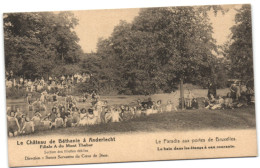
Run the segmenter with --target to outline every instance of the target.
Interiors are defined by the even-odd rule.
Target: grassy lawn
[[[163,113],[157,114],[153,114],[149,116],[144,116],[128,121],[117,123],[110,123],[90,126],[80,127],[63,128],[38,132],[36,132],[32,135],[27,135],[30,136],[55,135],[63,134],[62,135],[98,134],[107,133],[120,133],[143,132],[172,131],[204,130],[215,130],[238,129],[249,129],[255,128],[256,124],[255,119],[255,109],[253,105],[252,106],[244,107],[238,109],[212,110],[205,109],[195,110],[186,110],[175,112]]]

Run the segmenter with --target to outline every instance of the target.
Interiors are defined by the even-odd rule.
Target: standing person
[[[92,102],[92,106],[94,106],[97,102],[99,97],[94,89],[91,95]]]
[[[187,99],[184,100],[186,100],[185,105],[186,103],[186,108],[191,108],[192,102],[192,98],[193,100],[194,96],[190,89],[188,89]]]
[[[80,114],[78,109],[75,109],[75,111],[71,111],[72,117],[72,126],[77,126],[80,120]]]
[[[108,107],[107,106],[103,106],[102,109],[102,111],[100,113],[100,122],[102,123],[106,123],[105,117],[106,115],[107,112],[108,114]]]
[[[22,82],[24,81],[22,76],[21,78],[20,76],[20,84],[22,87],[24,83]]]
[[[30,80],[29,78],[28,85],[28,91],[31,92],[33,91],[32,86],[33,88],[32,83],[31,78]]]
[[[173,101],[169,100],[167,102],[166,108],[166,112],[171,112],[172,110],[172,102]]]
[[[208,85],[208,95],[207,95],[209,99],[211,98],[210,94],[211,94],[215,97],[213,98],[216,98],[216,93],[217,95],[216,90],[216,84],[211,82],[209,82]]]
[[[231,94],[231,98],[234,100],[238,100],[238,93],[237,92],[239,91],[236,80],[232,85],[231,83],[230,90]]]
[[[247,103],[248,104],[250,104],[252,101],[252,97],[254,96],[254,92],[252,88],[249,86],[247,86],[247,89],[245,95],[246,93]]]
[[[43,92],[42,92],[40,97],[40,101],[43,103],[47,102],[46,101],[46,94]]]

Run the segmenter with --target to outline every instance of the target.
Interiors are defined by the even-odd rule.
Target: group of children
[[[211,93],[210,96],[210,97],[205,99],[205,108],[214,110],[219,109],[230,109],[239,108],[245,106],[243,107],[250,105],[250,104],[254,104],[254,100],[252,98],[253,96],[250,97],[250,99],[243,95],[238,98],[238,99],[231,96],[230,92],[225,96],[218,96],[214,97]]]
[[[15,77],[8,75],[5,79],[6,83],[6,87],[9,88],[15,87],[16,88],[26,88],[24,89],[28,92],[32,92],[37,91],[37,92],[41,91],[45,89],[49,91],[53,90],[54,89],[64,89],[71,90],[74,85],[78,83],[85,82],[89,79],[90,79],[91,75],[84,73],[81,74],[77,73],[78,74],[70,75],[66,75],[68,76],[63,75],[59,77],[53,77],[49,76],[48,78],[42,78],[44,77],[33,79],[35,80],[30,79],[26,79],[22,77]]]
[[[57,102],[53,103],[52,107],[49,113],[47,113],[47,109],[43,109],[39,110],[39,108],[34,108],[33,116],[29,117],[29,115],[21,112],[19,108],[14,109],[8,108],[8,130],[9,136],[16,136],[22,134],[30,134],[37,131],[62,128],[63,127],[72,127],[92,125],[100,124],[104,124],[112,122],[117,122],[126,121],[143,116],[147,116],[156,113],[169,112],[173,111],[177,111],[177,109],[169,99],[166,105],[162,105],[162,100],[155,101],[151,101],[149,98],[148,101],[141,101],[140,99],[127,105],[108,105],[108,102],[95,99],[96,100],[91,99],[92,101],[88,107],[82,103],[76,102],[74,98],[69,97],[62,103]],[[42,105],[45,104],[38,99],[34,104],[38,103]]]
[[[93,90],[93,94],[85,94],[76,100],[76,98],[70,95],[64,98],[60,97],[56,94],[50,95],[46,92],[42,92],[41,97],[32,102],[28,101],[28,111],[31,111],[32,115],[21,112],[19,108],[16,109],[8,108],[8,130],[9,136],[16,136],[20,134],[30,134],[36,131],[55,129],[65,127],[72,127],[92,125],[101,124],[105,124],[111,122],[117,122],[126,121],[143,116],[148,116],[152,114],[159,113],[177,111],[177,107],[173,101],[169,100],[163,105],[161,100],[154,101],[150,98],[145,101],[138,100],[126,105],[109,105],[107,101],[102,101],[98,95]],[[205,108],[214,110],[217,109],[232,109],[234,108],[248,105],[248,100],[242,101],[243,95],[237,100],[233,98],[229,93],[226,97],[216,96],[209,94],[209,98],[205,98],[203,102]],[[186,109],[197,109],[204,106],[198,103],[198,98],[195,98],[191,91],[189,90],[188,94],[183,101]],[[53,99],[50,101],[46,100],[49,95]],[[46,107],[52,107],[50,109]]]

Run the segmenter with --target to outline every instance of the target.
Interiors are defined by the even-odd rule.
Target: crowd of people
[[[11,72],[7,74],[5,80],[7,89],[8,88],[13,88],[11,87],[20,88],[25,88],[27,92],[32,92],[36,91],[41,92],[39,91],[46,90],[50,91],[53,89],[59,90],[60,89],[64,89],[71,90],[72,87],[79,83],[85,82],[91,78],[91,74],[83,73],[81,74],[77,73],[73,75],[64,75],[57,77],[50,76],[47,78],[42,77],[40,78],[35,78],[34,80],[30,79],[27,79],[21,76],[22,77],[14,77]]]
[[[28,112],[23,112],[18,108],[12,107],[8,107],[7,113],[8,115],[8,132],[9,136],[15,136],[23,134],[30,134],[36,131],[55,129],[63,127],[72,127],[92,125],[109,123],[110,122],[118,122],[127,121],[137,117],[146,116],[156,113],[168,112],[177,111],[177,108],[172,101],[168,100],[167,105],[162,105],[162,100],[152,101],[150,97],[145,101],[138,100],[129,104],[119,105],[108,105],[108,102],[105,100],[101,100],[98,94],[94,91],[90,94],[85,94],[80,98],[77,99],[76,97],[69,95],[64,99],[60,97],[58,99],[50,101],[46,99],[44,100],[38,99],[32,103],[28,104]],[[52,108],[49,111],[46,107],[47,106]]]
[[[184,109],[192,109],[205,108],[214,110],[217,109],[231,109],[246,106],[253,102],[254,93],[253,89],[247,86],[244,86],[237,82],[233,83],[230,88],[230,92],[225,96],[217,96],[214,90],[209,90],[208,96],[205,98],[199,98],[194,95],[191,90],[188,89],[183,100],[179,99],[179,107],[177,107],[176,102],[169,100],[163,104],[161,100],[154,101],[150,98],[142,101],[139,99],[129,104],[113,105],[109,105],[108,100],[102,100],[95,90],[91,93],[85,93],[80,96],[73,96],[69,94],[65,96],[59,96],[56,92],[52,93],[43,90],[40,95],[40,97],[34,98],[32,93],[37,90],[30,90],[33,85],[31,81],[20,80],[21,85],[28,88],[28,93],[26,99],[26,108],[20,109],[22,108],[14,106],[12,107],[7,107],[8,131],[9,136],[14,136],[26,134],[30,134],[36,131],[55,129],[66,127],[74,127],[100,124],[104,124],[112,122],[119,122],[126,121],[143,116],[146,116],[157,113],[178,111],[178,109],[182,107],[181,103],[184,103]],[[88,78],[82,80],[78,77],[63,76],[60,78],[49,78],[49,82],[43,79],[34,81],[41,85],[46,85],[50,86],[54,83],[61,83],[61,85],[64,81],[66,86],[68,82],[74,83],[82,82]]]
[[[241,82],[237,80],[232,83],[226,96],[218,96],[215,91],[209,90],[207,99],[205,101],[205,107],[208,109],[213,109],[211,110],[220,109],[231,109],[238,108],[243,106],[247,106],[251,104],[254,104],[254,90],[248,85],[246,85]]]

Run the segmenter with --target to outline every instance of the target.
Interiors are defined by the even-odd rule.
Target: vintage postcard
[[[4,38],[6,97],[9,167],[74,164],[167,160],[257,156],[257,145],[255,111],[252,37],[251,4],[235,4],[233,5],[189,6],[150,8],[40,12],[8,13],[3,14],[4,26]]]

